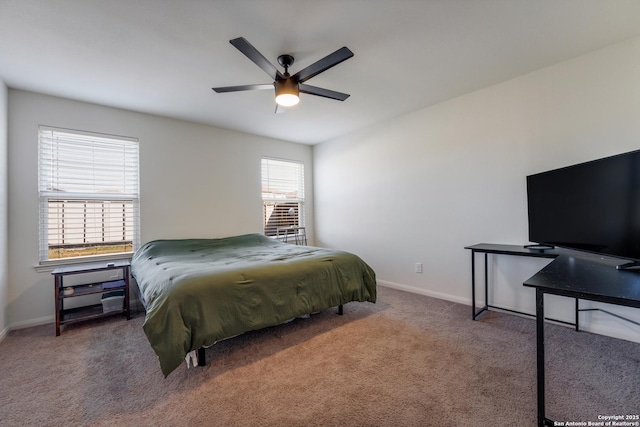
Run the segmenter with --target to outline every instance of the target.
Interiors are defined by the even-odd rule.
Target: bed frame
[[[205,347],[202,347],[197,350],[197,362],[198,362],[197,366],[206,366],[206,356]],[[344,312],[343,305],[339,305],[337,314],[342,316]]]

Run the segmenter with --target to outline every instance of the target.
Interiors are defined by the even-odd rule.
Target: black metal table
[[[545,353],[544,330],[544,295],[549,294],[587,300],[631,307],[640,308],[640,272],[627,270],[618,270],[614,267],[620,263],[619,259],[608,258],[589,254],[579,255],[561,255],[529,279],[524,282],[525,286],[535,288],[536,294],[537,400],[537,409],[538,427],[551,426],[555,423],[545,416]]]
[[[542,250],[528,248],[522,245],[513,245],[497,244],[481,243],[465,247],[471,251],[472,289],[472,319],[475,320],[481,314],[491,308],[494,308],[526,315],[528,313],[516,312],[516,311],[489,304],[488,254],[499,255],[504,255],[543,258],[555,258],[561,254],[564,250],[555,248]],[[475,265],[476,253],[484,254],[484,306],[478,311],[476,311],[476,288]]]

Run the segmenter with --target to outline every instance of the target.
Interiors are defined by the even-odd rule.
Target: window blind
[[[303,162],[269,158],[264,157],[262,161],[262,189],[264,234],[268,236],[275,236],[283,232],[278,233],[279,228],[284,229],[288,227],[304,227],[304,166]]]
[[[137,248],[139,243],[139,156],[137,139],[39,126],[39,188],[40,210],[40,260],[45,261],[53,259],[131,252]]]

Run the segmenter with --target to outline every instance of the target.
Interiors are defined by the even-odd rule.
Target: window
[[[40,126],[39,132],[40,261],[103,255],[130,253],[137,249],[139,242],[139,208],[138,143],[137,139]]]
[[[293,227],[304,227],[304,166],[303,162],[266,158],[262,158],[262,190],[264,234],[268,236],[274,236],[289,232],[294,232]],[[277,230],[288,226],[293,230]]]

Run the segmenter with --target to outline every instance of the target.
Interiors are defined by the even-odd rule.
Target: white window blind
[[[39,131],[39,188],[40,210],[40,261],[133,252],[139,245],[139,155],[137,139],[40,126]]]
[[[262,189],[264,234],[268,236],[275,236],[282,233],[282,229],[278,234],[278,228],[304,227],[304,166],[303,162],[268,158],[262,158]]]

